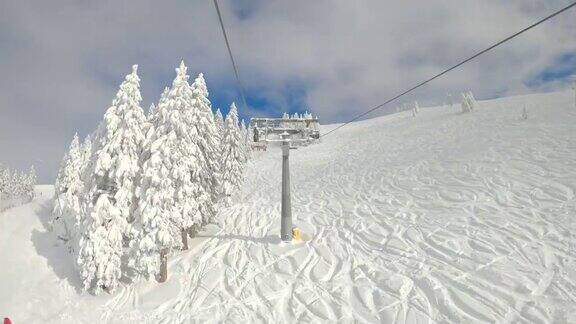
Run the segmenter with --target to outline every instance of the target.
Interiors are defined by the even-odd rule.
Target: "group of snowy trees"
[[[31,167],[29,173],[11,171],[0,164],[0,211],[31,201],[34,197],[34,187],[36,184],[36,175],[34,167]]]
[[[419,102],[415,101],[412,103],[402,103],[401,105],[396,107],[396,112],[409,111],[411,112],[412,117],[416,117],[418,114],[420,110]]]
[[[286,112],[283,113],[282,119],[287,120],[301,120],[301,121],[313,119],[315,118],[310,112],[306,111],[302,114],[301,112],[300,114],[296,112],[292,115],[290,115]],[[301,129],[309,128],[311,130],[319,130],[319,123],[312,123],[309,125],[304,122],[297,123],[285,122],[281,124],[283,127]]]
[[[473,112],[477,105],[477,102],[472,92],[470,90],[465,92],[461,93],[461,111],[464,113]],[[405,103],[402,104],[396,108],[396,112],[409,111],[411,112],[412,117],[416,117],[420,110],[419,102],[415,101],[411,104]],[[447,94],[447,103],[451,108],[454,103],[453,98],[451,94]]]
[[[161,281],[165,280],[165,259],[171,251],[187,248],[187,240],[205,225],[214,221],[218,206],[229,203],[229,198],[241,185],[246,162],[249,158],[248,133],[243,122],[239,123],[237,109],[233,102],[225,119],[219,110],[213,113],[204,76],[200,73],[191,85],[188,80],[187,69],[183,61],[176,70],[176,76],[171,87],[164,90],[158,103],[152,106],[147,116],[141,107],[140,81],[136,64],[125,79],[96,131],[81,144],[75,135],[63,160],[56,184],[57,199],[54,208],[53,225],[74,255],[84,287],[98,293],[104,289],[110,291],[117,287],[120,278],[133,269],[147,278],[157,277]]]
[[[286,112],[283,115],[282,119],[312,119],[313,117],[313,115],[307,111],[305,111],[302,115],[302,113],[300,114],[296,112],[291,116]]]

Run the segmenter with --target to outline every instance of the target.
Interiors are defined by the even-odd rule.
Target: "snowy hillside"
[[[279,148],[256,153],[247,170],[247,179],[233,205],[218,213],[218,222],[190,241],[190,249],[170,259],[168,282],[161,284],[144,281],[120,287],[115,293],[96,296],[81,292],[81,283],[71,259],[47,230],[53,187],[40,185],[34,202],[0,213],[0,316],[10,317],[14,323],[77,323],[108,322],[171,323],[191,320],[205,322],[341,322],[424,323],[531,322],[576,323],[576,111],[573,91],[480,101],[474,113],[462,114],[459,106],[423,108],[415,118],[408,111],[351,124],[323,139],[321,143],[291,151],[292,210],[295,224],[302,228],[309,241],[293,244],[279,243],[281,158]],[[527,104],[528,120],[521,119],[523,104]],[[324,126],[324,132],[336,126]]]

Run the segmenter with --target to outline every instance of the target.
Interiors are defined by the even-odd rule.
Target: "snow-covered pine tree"
[[[170,93],[170,87],[165,87],[160,97],[160,98],[159,102],[163,102],[166,101]]]
[[[68,190],[71,184],[76,183],[79,177],[78,168],[78,162],[82,157],[80,150],[79,143],[79,139],[77,134],[74,134],[73,138],[69,146],[68,150],[65,154],[62,161],[60,169],[58,173],[57,178],[55,184],[55,189],[58,194],[66,193]]]
[[[20,199],[25,197],[27,192],[26,189],[27,189],[26,184],[26,175],[24,172],[20,171],[21,172],[14,172],[13,177],[14,188],[15,188],[14,192],[14,196]]]
[[[127,225],[121,214],[120,209],[114,206],[114,197],[108,192],[103,189],[101,194],[94,196],[96,202],[86,207],[89,212],[85,219],[80,239],[80,247],[78,259],[78,266],[85,290],[92,289],[96,295],[103,290],[113,291],[118,286],[118,281],[122,274],[121,270],[122,244],[123,234]]]
[[[224,119],[219,107],[214,114],[214,119],[218,132],[218,140],[217,138],[218,146],[218,170],[220,178],[218,187],[217,191],[218,201],[222,198],[223,193],[222,192],[222,164],[223,144],[222,142],[224,134]]]
[[[96,294],[105,289],[112,292],[117,286],[121,273],[121,258],[123,254],[123,238],[129,237],[129,223],[133,218],[132,212],[136,205],[136,185],[141,172],[139,161],[143,143],[146,118],[141,107],[140,80],[137,74],[137,65],[133,65],[131,72],[122,83],[110,108],[106,111],[103,121],[98,128],[92,141],[92,156],[84,171],[83,178],[85,185],[82,204],[83,217],[80,226],[79,255],[77,261],[85,289],[92,288]]]
[[[37,179],[36,172],[34,166],[31,166],[30,170],[25,179],[25,187],[26,193],[28,200],[32,200],[35,196],[35,187],[37,183]]]
[[[152,103],[149,108],[148,111],[148,116],[152,116],[153,115],[156,108],[155,104],[153,103]]]
[[[140,234],[133,245],[134,257],[132,261],[135,267],[148,278],[158,274],[162,265],[161,256],[176,248],[186,247],[188,229],[203,222],[197,199],[203,192],[200,184],[199,175],[201,156],[197,131],[188,120],[191,109],[192,90],[188,82],[187,68],[183,61],[176,70],[176,76],[169,91],[161,99],[151,119],[154,123],[147,135],[146,143],[142,158],[142,179],[139,194],[139,201],[135,226]]]
[[[218,108],[215,113],[214,116],[215,122],[221,136],[223,134],[224,126],[224,121],[223,116],[219,108]]]
[[[215,121],[210,102],[208,98],[209,95],[205,80],[201,72],[191,85],[193,97],[191,110],[188,115],[191,125],[196,127],[199,138],[199,145],[202,155],[203,160],[202,164],[208,167],[200,169],[200,178],[202,186],[209,199],[207,200],[200,199],[198,200],[203,219],[202,225],[213,221],[216,214],[216,206],[220,197],[221,177],[220,169],[221,151],[221,139],[218,128]]]
[[[150,107],[148,112],[147,119],[148,120],[150,125],[152,125],[156,122],[152,119],[158,115],[155,113],[159,103],[164,102],[167,100],[170,91],[170,87],[165,87],[160,97],[159,102],[157,105],[151,104],[151,107]]]
[[[284,112],[282,116],[283,121],[284,120],[288,120],[292,118],[291,117],[288,112]],[[284,121],[280,122],[280,127],[287,128],[285,127],[289,127],[290,123],[288,122],[282,122]]]
[[[81,177],[81,171],[85,163],[86,154],[80,146],[77,134],[75,134],[70,144],[68,152],[64,156],[55,185],[55,192],[56,198],[54,204],[51,225],[54,231],[59,238],[65,240],[69,251],[73,252],[77,251],[77,246],[79,234],[79,224],[81,216],[80,205],[80,197],[82,196],[83,184]]]
[[[89,161],[92,154],[92,139],[91,134],[87,135],[81,147],[82,154],[81,173],[81,175],[84,169],[87,165]]]
[[[78,252],[79,226],[82,214],[80,208],[80,200],[84,187],[81,176],[91,154],[91,137],[89,134],[80,146],[77,134],[75,134],[72,140],[68,150],[63,157],[61,166],[55,184],[55,190],[56,196],[51,223],[52,228],[58,238],[65,240],[68,251],[74,254]]]
[[[238,125],[238,121],[237,108],[233,102],[225,121],[225,129],[223,141],[224,148],[222,160],[223,164],[223,186],[225,196],[229,196],[240,186],[243,176],[242,151],[240,133]]]
[[[67,190],[66,187],[64,180],[65,176],[65,167],[68,159],[69,159],[68,155],[68,151],[66,151],[61,161],[56,178],[54,185],[55,195],[57,196]]]

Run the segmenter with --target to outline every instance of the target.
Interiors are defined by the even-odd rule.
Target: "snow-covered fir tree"
[[[87,165],[92,154],[92,139],[90,134],[88,135],[87,135],[81,147],[82,152],[83,156],[81,168],[81,174]]]
[[[156,108],[155,104],[153,103],[152,103],[149,108],[148,111],[148,116],[152,116],[153,115]]]
[[[288,120],[292,118],[291,117],[288,112],[284,112],[282,116],[283,121],[284,120]],[[281,123],[280,121],[280,127],[281,127],[285,128],[290,126],[291,123],[282,121]]]
[[[79,235],[79,225],[81,217],[80,204],[80,199],[83,189],[83,182],[81,179],[81,172],[86,162],[87,154],[84,147],[80,147],[78,135],[75,134],[63,159],[55,184],[55,194],[56,198],[54,202],[51,225],[57,236],[61,239],[65,241],[70,252],[77,252],[77,247]]]
[[[215,113],[214,116],[215,122],[220,134],[223,134],[224,126],[224,121],[223,116],[219,108],[218,108]]]
[[[22,197],[25,193],[24,189],[25,174],[21,171],[15,171],[12,175],[12,180],[11,178],[12,186],[13,190],[12,195],[14,198],[18,197]]]
[[[222,142],[224,134],[224,119],[219,107],[214,114],[214,119],[218,132],[217,136],[218,148],[218,163],[219,181],[217,189],[217,195],[219,200],[223,197],[222,180],[222,164],[223,144]]]
[[[80,226],[79,255],[77,261],[85,289],[93,289],[96,294],[103,289],[111,291],[115,289],[121,274],[121,258],[123,254],[123,239],[129,237],[129,223],[132,219],[132,212],[136,204],[136,185],[141,172],[139,162],[144,140],[144,130],[146,126],[146,117],[141,107],[140,80],[137,74],[137,65],[133,65],[131,73],[127,75],[110,107],[105,113],[104,118],[92,140],[92,156],[84,171],[83,178],[85,185],[81,209],[83,214]]]
[[[210,102],[208,98],[209,94],[203,74],[201,72],[192,84],[192,92],[193,98],[191,111],[188,114],[191,125],[196,127],[199,138],[198,143],[202,153],[203,160],[202,165],[206,165],[206,168],[200,169],[200,180],[205,193],[210,196],[208,200],[198,200],[203,218],[203,225],[212,221],[216,213],[216,206],[220,197],[221,177],[220,169],[221,149],[220,136],[218,128],[215,121]]]
[[[85,216],[86,221],[84,222],[82,235],[80,239],[80,247],[78,259],[78,265],[81,277],[85,289],[93,289],[94,293],[98,294],[104,289],[112,292],[117,286],[122,273],[121,268],[122,263],[121,258],[123,254],[122,247],[123,234],[127,225],[126,220],[123,219],[119,208],[113,205],[115,201],[111,193],[103,190],[101,194],[95,197],[96,201],[85,208],[89,210],[89,214]]]
[[[35,187],[37,183],[37,177],[36,172],[34,166],[31,166],[30,170],[25,179],[25,188],[26,194],[28,199],[31,200],[35,197]]]
[[[65,152],[60,164],[60,165],[56,178],[54,185],[55,195],[58,195],[66,191],[67,189],[65,182],[65,167],[68,159],[69,159],[68,155],[68,151],[66,152]]]
[[[163,102],[166,101],[170,93],[170,87],[165,87],[160,97],[160,98],[159,102]]]
[[[56,179],[55,187],[57,194],[62,194],[68,192],[70,186],[78,184],[80,177],[79,168],[84,157],[81,151],[80,146],[78,135],[74,134],[73,138],[69,146],[68,150],[64,156],[61,166]]]
[[[187,67],[183,63],[176,70],[177,74],[168,93],[160,101],[151,119],[154,123],[147,135],[145,149],[142,156],[142,178],[135,226],[139,232],[139,236],[132,246],[134,253],[133,265],[147,277],[151,278],[159,272],[161,252],[185,246],[189,229],[203,222],[198,201],[207,198],[200,180],[200,170],[207,167],[201,164],[203,160],[198,132],[194,124],[190,123],[193,97],[192,90],[188,82]]]
[[[223,186],[225,196],[229,196],[240,186],[243,176],[243,157],[240,131],[238,125],[238,119],[237,108],[233,102],[226,117],[223,141],[224,146],[222,159],[223,177]]]
[[[87,136],[82,145],[79,144],[79,139],[77,134],[75,134],[69,146],[68,150],[64,155],[57,177],[55,184],[55,197],[51,222],[50,223],[53,231],[59,239],[64,240],[69,252],[73,253],[77,253],[78,248],[79,230],[80,218],[82,214],[80,210],[80,200],[83,190],[83,182],[81,178],[82,171],[87,163],[90,153],[91,146],[90,141],[90,136]]]

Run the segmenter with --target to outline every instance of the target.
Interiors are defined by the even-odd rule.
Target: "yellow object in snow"
[[[298,241],[302,241],[302,234],[301,230],[297,227],[294,227],[292,230],[292,235],[293,239]]]

